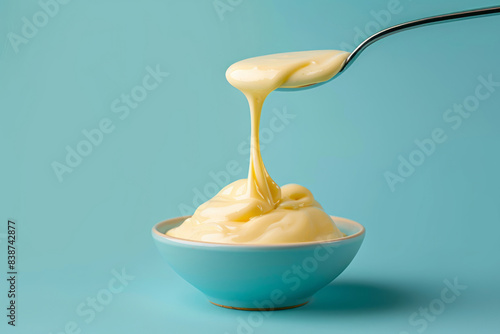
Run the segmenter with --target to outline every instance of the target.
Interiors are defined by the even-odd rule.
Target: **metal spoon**
[[[383,30],[374,34],[362,42],[348,57],[340,70],[334,77],[348,68],[364,49],[376,41],[395,33],[413,28],[452,20],[465,19],[481,16],[500,14],[500,7],[489,7],[485,8],[472,10],[434,16],[416,20],[396,25]],[[326,81],[294,88],[279,88],[280,91],[291,90],[300,90],[309,89],[323,84],[333,79],[333,77]]]

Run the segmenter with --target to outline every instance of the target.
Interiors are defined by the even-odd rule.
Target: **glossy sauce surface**
[[[251,138],[250,161],[248,178],[235,181],[222,189],[217,195],[197,208],[193,216],[185,221],[178,227],[166,232],[169,236],[198,241],[225,243],[275,244],[329,240],[345,236],[336,226],[329,215],[325,213],[308,188],[291,183],[280,188],[269,175],[262,160],[259,142],[259,124],[263,104],[268,94],[280,87],[284,88],[297,87],[327,81],[338,73],[349,53],[335,50],[322,50],[278,54],[246,59],[231,65],[225,75],[230,84],[241,91],[246,97],[249,103],[251,119]]]

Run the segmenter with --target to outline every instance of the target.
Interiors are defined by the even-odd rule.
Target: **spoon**
[[[279,88],[280,91],[299,90],[309,89],[323,84],[329,81],[348,68],[359,55],[363,51],[371,44],[383,38],[398,32],[425,25],[428,25],[438,23],[445,21],[472,18],[478,16],[500,14],[500,7],[490,7],[486,8],[458,12],[429,17],[408,22],[399,24],[385,29],[374,34],[365,40],[358,46],[355,49],[347,58],[338,73],[328,80],[321,82],[298,87],[292,88]]]

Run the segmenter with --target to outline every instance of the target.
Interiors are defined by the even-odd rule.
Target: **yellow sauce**
[[[259,143],[259,125],[261,112],[264,101],[268,94],[279,87],[286,88],[299,87],[329,80],[340,70],[349,53],[335,50],[320,50],[278,54],[246,59],[231,65],[226,73],[227,80],[245,95],[249,103],[251,115],[251,148],[248,178],[235,181],[224,188],[214,197],[197,208],[193,216],[185,221],[178,227],[168,231],[167,235],[190,240],[223,243],[274,244],[316,241],[336,239],[345,236],[336,226],[329,215],[325,213],[310,191],[301,185],[291,184],[280,187],[270,177],[262,161]]]

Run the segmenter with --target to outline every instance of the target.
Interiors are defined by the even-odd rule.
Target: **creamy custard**
[[[259,127],[261,111],[264,101],[268,94],[279,87],[286,88],[299,87],[329,80],[339,72],[349,53],[335,50],[320,50],[278,54],[246,59],[231,65],[225,75],[230,84],[241,91],[246,97],[250,106],[251,120],[251,139],[250,162],[248,178],[236,181],[223,188],[217,195],[197,208],[193,216],[184,221],[179,227],[169,230],[166,235],[190,240],[223,243],[272,244],[319,241],[336,239],[345,236],[336,226],[329,215],[325,213],[308,188],[294,184],[289,184],[280,188],[269,175],[262,161],[259,143]]]

